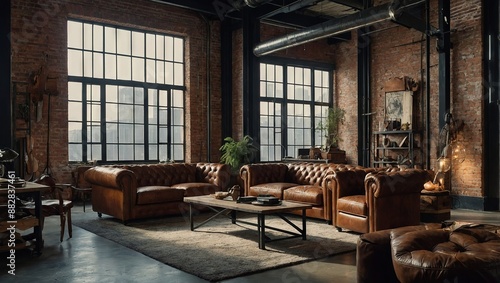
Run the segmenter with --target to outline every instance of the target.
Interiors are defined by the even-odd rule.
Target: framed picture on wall
[[[393,92],[385,92],[385,121],[400,121],[401,125],[409,123],[408,129],[412,129],[412,119],[413,97],[411,91],[397,91]]]

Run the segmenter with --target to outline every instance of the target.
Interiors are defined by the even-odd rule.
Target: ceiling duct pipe
[[[241,0],[237,1],[230,1],[232,2],[231,4],[235,9],[240,10],[245,7],[248,6],[252,8],[255,8],[259,6],[267,3],[273,1],[271,0]]]
[[[252,8],[255,8],[263,4],[265,4],[272,1],[273,0],[244,0],[245,4]]]
[[[423,3],[425,0],[400,1],[396,0],[389,3],[366,9],[354,14],[337,19],[330,20],[323,23],[312,26],[308,28],[291,33],[287,35],[263,42],[256,45],[253,52],[257,56],[262,56],[284,49],[335,35],[341,33],[388,20],[394,20],[406,9],[417,4]]]

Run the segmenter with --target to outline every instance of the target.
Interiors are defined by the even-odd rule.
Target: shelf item
[[[402,148],[408,140],[408,136],[405,136],[401,142],[399,143],[399,147]]]
[[[395,129],[399,130],[403,128],[403,127],[408,130],[413,128],[412,118],[413,102],[413,91],[392,91],[385,93],[385,120],[386,130],[390,130]]]

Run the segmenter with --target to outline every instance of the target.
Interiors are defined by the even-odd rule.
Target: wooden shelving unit
[[[374,167],[398,166],[402,160],[408,160],[404,164],[410,167],[420,166],[422,164],[416,159],[421,158],[417,153],[415,145],[415,132],[411,130],[396,130],[392,131],[377,131],[373,133],[374,137],[374,159],[373,161]]]

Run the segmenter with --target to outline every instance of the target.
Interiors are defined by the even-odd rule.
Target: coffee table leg
[[[190,226],[190,230],[192,231],[194,230],[193,219],[192,204],[191,202],[189,205],[189,212]]]
[[[258,214],[258,224],[259,242],[259,249],[265,249],[265,214]]]
[[[305,240],[306,240],[306,211],[304,208],[302,211],[302,239]]]
[[[232,210],[231,213],[231,220],[232,224],[236,224],[236,212],[237,214],[236,210]]]

